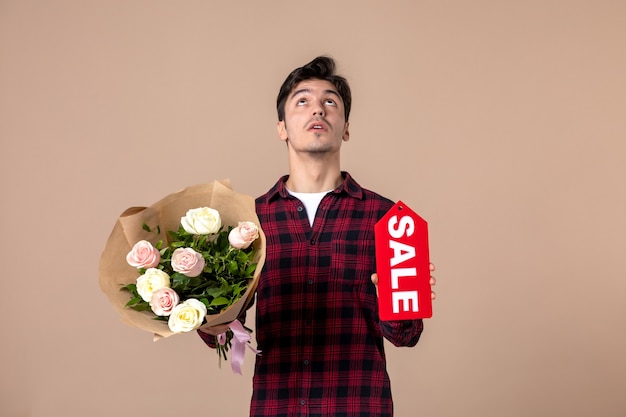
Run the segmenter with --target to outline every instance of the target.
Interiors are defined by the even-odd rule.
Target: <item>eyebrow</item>
[[[300,89],[295,91],[291,94],[290,98],[294,98],[296,96],[300,94],[309,94],[311,93],[310,89]],[[324,90],[324,93],[333,95],[340,99],[341,99],[341,96],[334,90],[326,89],[328,90]]]

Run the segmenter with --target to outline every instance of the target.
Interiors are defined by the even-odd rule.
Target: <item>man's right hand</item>
[[[230,323],[223,323],[225,324],[213,325],[215,326],[210,326],[206,324],[200,327],[199,330],[206,334],[217,336],[229,330],[229,327]]]

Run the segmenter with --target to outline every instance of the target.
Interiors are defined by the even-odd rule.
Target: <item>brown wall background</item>
[[[0,416],[94,416],[247,415],[253,362],[248,355],[243,378],[217,367],[217,356],[191,334],[153,343],[149,334],[122,324],[97,285],[99,255],[118,215],[129,206],[145,206],[184,186],[229,177],[237,191],[257,196],[267,190],[287,169],[285,148],[275,134],[274,96],[287,73],[320,53],[333,55],[355,91],[350,138],[343,151],[343,164],[363,185],[410,205],[430,222],[431,256],[439,269],[435,313],[416,349],[387,349],[398,416],[452,417],[461,416],[626,416],[625,248],[626,224],[625,160],[626,148],[626,2],[620,1],[326,1],[311,3],[288,1],[0,1],[1,267]]]

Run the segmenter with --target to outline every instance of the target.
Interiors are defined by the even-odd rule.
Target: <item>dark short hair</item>
[[[304,66],[296,69],[291,72],[282,84],[277,97],[277,105],[278,121],[284,120],[285,114],[285,104],[289,95],[298,84],[303,81],[313,79],[317,79],[327,81],[334,85],[342,100],[344,105],[346,122],[348,122],[351,105],[351,91],[347,80],[342,76],[336,74],[335,69],[336,67],[335,62],[332,58],[324,56],[319,56]]]

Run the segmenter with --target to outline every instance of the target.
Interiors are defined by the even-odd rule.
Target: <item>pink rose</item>
[[[200,275],[205,265],[205,261],[201,254],[190,248],[178,248],[173,252],[171,262],[172,269],[189,277],[195,277]]]
[[[229,234],[228,238],[231,245],[232,246],[237,249],[244,249],[250,246],[251,243],[259,237],[259,233],[258,228],[255,223],[247,221],[245,222],[240,222],[236,228],[233,228]]]
[[[129,265],[138,268],[152,268],[157,266],[160,261],[160,253],[157,249],[153,247],[151,243],[145,240],[141,240],[136,243],[127,255],[126,259]]]
[[[180,300],[178,294],[171,288],[167,287],[163,287],[153,293],[152,297],[149,303],[154,313],[159,316],[169,316],[173,308],[178,304]]]

